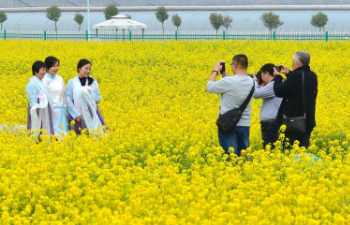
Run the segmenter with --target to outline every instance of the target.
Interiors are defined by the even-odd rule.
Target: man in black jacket
[[[308,149],[311,132],[316,125],[315,118],[315,112],[317,93],[318,92],[317,87],[318,86],[317,75],[309,68],[310,57],[309,53],[305,51],[299,51],[294,54],[293,59],[293,71],[291,71],[285,66],[281,64],[281,73],[286,74],[287,78],[283,83],[282,81],[282,77],[275,68],[274,91],[276,96],[284,98],[279,109],[276,119],[277,125],[282,125],[283,121],[283,116],[290,117],[294,117],[303,116],[305,111],[306,121],[306,132],[299,134],[286,134],[286,138],[289,138],[289,142],[293,144],[295,140],[299,141],[301,145]],[[305,105],[303,104],[302,75],[304,72],[304,83]]]

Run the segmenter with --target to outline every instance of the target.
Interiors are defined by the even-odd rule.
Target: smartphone
[[[279,72],[283,69],[282,68],[281,66],[277,66],[276,68],[277,72]]]
[[[222,67],[221,71],[220,69],[220,74],[223,74],[225,71],[225,62],[221,61],[220,64]]]

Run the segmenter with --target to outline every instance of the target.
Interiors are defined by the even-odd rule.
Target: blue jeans
[[[226,154],[229,154],[229,147],[233,147],[234,149],[234,154],[238,155],[239,157],[241,154],[241,150],[249,147],[249,135],[250,127],[248,126],[236,126],[233,130],[229,132],[224,134],[219,129],[218,133],[219,141]]]

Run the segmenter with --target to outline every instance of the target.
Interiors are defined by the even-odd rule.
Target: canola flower
[[[0,96],[3,101],[0,112],[0,124],[26,124],[26,111],[28,103],[24,87],[29,80],[31,63],[52,54],[61,60],[60,74],[66,82],[76,75],[76,63],[81,58],[88,58],[94,65],[92,74],[99,82],[102,100],[99,106],[110,128],[109,135],[93,139],[85,135],[77,137],[72,131],[60,143],[44,136],[41,142],[33,142],[24,131],[16,129],[12,132],[0,131],[0,223],[5,224],[266,224],[347,224],[350,219],[350,153],[350,122],[348,118],[350,90],[348,86],[349,70],[348,60],[349,42],[237,41],[140,42],[106,43],[23,41],[0,41],[0,74],[2,81]],[[221,157],[222,150],[218,143],[215,123],[219,101],[218,97],[205,92],[205,85],[214,64],[219,60],[229,62],[234,54],[243,53],[248,56],[250,63],[248,71],[253,74],[266,62],[291,66],[293,53],[299,50],[309,51],[311,56],[311,67],[319,76],[319,93],[316,108],[316,127],[312,135],[308,151],[295,145],[283,155],[279,150],[282,143],[276,142],[276,151],[262,150],[259,120],[260,100],[253,100],[250,140],[251,147],[242,152],[242,158],[231,157],[230,163]]]

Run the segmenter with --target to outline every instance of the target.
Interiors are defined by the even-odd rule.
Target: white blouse
[[[44,79],[43,77],[43,82],[44,82],[47,89],[51,97],[53,105],[53,107],[66,107],[65,94],[65,89],[64,82],[62,77],[58,75],[53,76],[48,73],[46,73]]]

